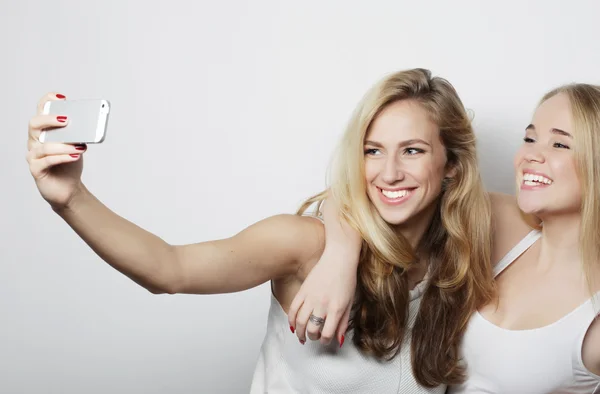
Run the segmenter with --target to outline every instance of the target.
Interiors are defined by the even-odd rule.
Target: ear
[[[446,167],[447,167],[446,170],[444,177],[446,178],[450,178],[452,179],[456,177],[458,170],[455,163],[448,163]]]

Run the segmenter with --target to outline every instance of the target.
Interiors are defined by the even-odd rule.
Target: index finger
[[[38,101],[37,108],[37,114],[39,115],[43,113],[43,109],[47,101],[55,101],[62,100],[66,99],[66,96],[60,93],[54,92],[50,92],[46,94]]]

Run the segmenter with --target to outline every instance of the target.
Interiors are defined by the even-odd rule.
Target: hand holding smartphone
[[[43,109],[43,114],[51,114],[67,116],[69,122],[66,126],[49,130],[42,131],[39,137],[39,142],[53,142],[75,144],[85,144],[102,143],[105,139],[110,109],[110,101],[101,99],[82,99],[80,100],[69,100],[47,101]]]

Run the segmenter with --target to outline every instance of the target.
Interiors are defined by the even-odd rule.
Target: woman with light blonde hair
[[[475,135],[460,99],[451,84],[421,68],[390,74],[370,89],[356,108],[339,147],[333,181],[327,191],[307,200],[296,215],[277,215],[258,222],[229,238],[186,245],[172,245],[112,212],[85,187],[80,179],[85,146],[39,142],[40,130],[65,126],[64,118],[38,114],[30,120],[27,160],[38,189],[57,214],[107,263],[153,293],[213,294],[240,291],[271,281],[272,295],[266,333],[254,375],[251,392],[371,393],[443,393],[447,385],[459,382],[463,374],[457,351],[470,313],[490,301],[493,294],[489,255],[489,207],[477,167]],[[295,340],[294,327],[287,324],[286,313],[294,296],[319,258],[325,253],[325,228],[319,219],[321,204],[329,193],[344,203],[364,238],[358,282],[358,298],[349,314],[352,318],[347,344],[344,335],[324,353],[319,345]],[[312,313],[305,317],[316,325],[323,323],[322,317]],[[40,110],[47,100],[61,99],[50,93],[39,102]],[[308,213],[311,205],[317,205],[316,215]]]
[[[600,238],[600,86],[578,83],[561,86],[544,95],[525,131],[523,144],[515,156],[516,198],[506,195],[492,195],[492,260],[498,295],[472,313],[459,353],[467,370],[467,380],[449,388],[449,393],[600,393]],[[311,276],[303,285],[290,309],[290,320],[294,321],[298,309],[318,309],[326,318],[329,330],[335,329],[339,317],[330,312],[326,303],[313,307],[312,300],[328,299],[339,306],[353,303],[348,291],[354,288],[354,283],[347,280],[334,289],[319,287],[317,282],[346,277],[348,272],[354,274],[357,252],[352,256],[345,254],[341,263],[334,254],[326,255],[318,265],[320,277]],[[325,222],[327,234],[335,245],[327,247],[351,250],[359,244],[353,237],[362,230],[354,222],[338,221],[336,212],[330,212]],[[330,208],[336,200],[343,208],[345,202],[333,196]]]

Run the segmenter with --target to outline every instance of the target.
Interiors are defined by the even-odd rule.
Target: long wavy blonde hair
[[[357,292],[350,322],[355,345],[365,353],[381,359],[389,359],[397,355],[406,334],[412,335],[412,364],[415,377],[422,385],[431,387],[443,384],[456,384],[464,380],[465,366],[460,364],[459,345],[471,314],[492,299],[494,291],[490,260],[490,230],[491,212],[488,198],[484,190],[478,168],[475,136],[467,113],[453,86],[444,78],[434,77],[426,69],[412,69],[394,73],[385,77],[369,90],[355,109],[335,156],[330,187],[325,191],[305,201],[297,213],[304,213],[314,202],[319,206],[329,195],[345,220],[360,233],[364,241],[358,271]],[[437,203],[438,207],[429,227],[416,250],[379,215],[367,195],[364,164],[364,140],[373,121],[386,106],[400,100],[414,100],[426,109],[433,122],[439,126],[440,136],[448,157],[448,166],[455,167],[456,175],[445,181]],[[408,326],[409,289],[406,272],[418,262],[428,263],[430,276],[412,332]]]
[[[573,83],[560,86],[546,93],[539,102],[538,106],[547,100],[561,93],[566,95],[570,103],[574,130],[573,133],[575,145],[575,158],[577,173],[582,190],[580,236],[579,245],[580,243],[581,258],[588,286],[588,291],[593,295],[598,279],[594,274],[594,267],[600,263],[600,109],[600,86],[582,83]],[[525,214],[526,221],[533,227],[541,229],[540,219]]]

